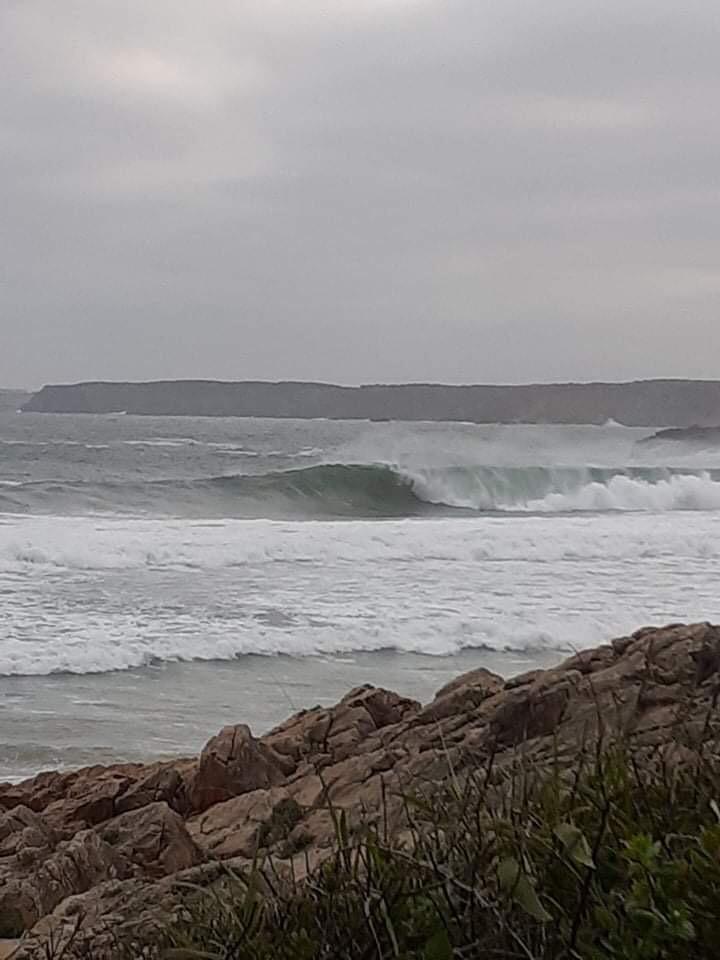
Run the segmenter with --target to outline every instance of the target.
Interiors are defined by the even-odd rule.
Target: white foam
[[[6,517],[0,525],[0,588],[3,592],[3,616],[0,622],[0,674],[84,673],[132,668],[163,661],[231,659],[245,654],[342,656],[383,649],[446,656],[472,646],[498,650],[573,649],[597,643],[649,621],[720,619],[717,583],[720,576],[720,514],[639,514],[627,515],[534,516],[364,522],[178,521],[75,518]]]
[[[707,471],[697,474],[674,473],[667,469],[665,477],[642,478],[608,470],[608,477],[600,481],[592,480],[592,468],[563,468],[547,469],[540,481],[552,489],[541,496],[533,495],[531,483],[524,491],[522,472],[513,474],[505,468],[484,467],[476,470],[448,471],[415,471],[407,474],[418,496],[431,503],[478,510],[499,510],[532,512],[625,511],[659,512],[676,511],[720,511],[720,483]]]
[[[539,511],[603,511],[607,510],[659,512],[674,511],[712,511],[720,509],[720,484],[706,473],[700,476],[688,475],[675,475],[667,479],[654,482],[618,476],[605,483],[589,483],[577,491],[569,493],[553,493],[539,500],[529,501],[524,509]]]
[[[615,524],[612,517],[509,518],[493,517],[463,520],[335,521],[308,522],[253,520],[186,521],[182,520],[6,516],[0,526],[0,571],[26,573],[33,567],[83,571],[190,568],[211,570],[255,564],[290,563],[397,563],[432,559],[453,562],[529,560],[538,561],[603,557],[619,560],[648,553],[646,523]],[[720,515],[698,516],[692,526],[669,515],[652,518],[652,556],[687,554],[700,558],[720,557]]]

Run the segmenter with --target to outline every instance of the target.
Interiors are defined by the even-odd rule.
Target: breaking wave
[[[7,484],[0,487],[0,512],[14,513],[73,514],[91,512],[290,519],[408,517],[433,515],[517,512],[535,512],[720,510],[720,470],[693,471],[661,467],[631,467],[627,468],[514,466],[453,466],[406,470],[385,464],[353,464],[335,463],[257,474],[239,474],[204,478],[143,481],[42,481]]]
[[[457,468],[420,474],[413,479],[413,491],[430,502],[482,511],[546,512],[573,512],[707,510],[720,509],[720,471],[691,471],[657,467],[608,468],[548,467],[482,467],[474,469]]]

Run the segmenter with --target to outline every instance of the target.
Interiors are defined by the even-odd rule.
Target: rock
[[[564,662],[563,668],[567,670],[576,670],[585,675],[595,673],[612,665],[616,656],[616,652],[612,645],[605,645],[586,651],[582,651],[576,654]]]
[[[42,812],[53,803],[68,798],[77,800],[87,796],[100,782],[121,780],[121,784],[127,785],[148,771],[144,764],[134,764],[117,764],[110,766],[97,765],[63,773],[48,771],[43,772],[18,784],[0,784],[0,809],[20,805],[26,806],[37,812]]]
[[[181,817],[169,808],[165,802],[156,802],[139,809],[122,814],[97,829],[98,835],[124,860],[140,868],[142,873],[150,877],[162,877],[199,864],[203,859],[203,855],[191,838]]]
[[[0,863],[5,857],[21,855],[28,856],[22,851],[35,850],[52,850],[58,840],[53,831],[48,825],[38,814],[26,807],[18,806],[0,816]]]
[[[127,863],[92,829],[78,832],[72,839],[60,842],[52,849],[49,833],[43,846],[25,847],[18,843],[12,858],[0,860],[0,916],[15,913],[26,930],[69,896],[87,890],[110,877],[123,876],[127,874]],[[40,831],[39,823],[34,826]]]
[[[481,667],[458,676],[437,691],[434,698],[434,702],[444,699],[462,689],[479,689],[488,694],[493,694],[500,691],[504,685],[503,678],[486,669]]]
[[[17,807],[0,817],[0,919],[14,917],[22,930],[27,929],[68,897],[83,892],[108,879],[129,877],[135,870],[150,877],[160,877],[197,864],[202,860],[202,854],[189,837],[181,818],[161,802],[121,816],[98,828],[79,831],[69,840],[63,840],[41,815],[24,807]]]
[[[158,765],[146,775],[142,775],[126,788],[116,800],[114,805],[116,814],[125,813],[159,801],[164,801],[172,809],[180,813],[188,812],[189,804],[186,788],[186,782],[179,764],[167,763]]]
[[[352,755],[377,732],[401,723],[415,715],[421,708],[417,702],[400,696],[390,691],[366,685],[352,690],[335,707],[324,709],[319,707],[299,713],[264,737],[263,741],[271,746],[280,755],[291,759],[296,764],[302,760],[326,763],[336,762]]]
[[[436,693],[434,701],[419,713],[417,719],[418,723],[431,722],[472,710],[488,698],[503,690],[504,682],[501,677],[482,667],[464,674],[447,684]]]
[[[62,774],[55,772],[44,772],[34,777],[17,784],[0,784],[0,809],[11,809],[16,806],[25,806],[37,812],[41,811],[51,802],[63,796],[68,784],[77,777],[78,773]]]
[[[369,685],[365,685],[352,690],[340,703],[340,707],[344,705],[351,709],[360,707],[366,710],[372,719],[376,730],[399,723],[420,710],[420,704],[413,700],[402,697],[391,691]]]
[[[521,759],[526,769],[541,771],[551,764],[573,765],[582,746],[621,735],[643,763],[657,759],[671,767],[696,763],[700,749],[720,755],[720,628],[702,623],[643,629],[591,651],[580,652],[551,670],[535,670],[507,681],[481,668],[447,683],[426,707],[384,689],[365,686],[353,690],[333,707],[305,710],[259,739],[245,726],[226,727],[204,747],[199,760],[94,767],[66,774],[43,774],[17,785],[0,785],[0,938],[13,938],[35,923],[32,935],[22,946],[17,960],[41,960],[50,931],[63,944],[74,938],[64,960],[80,960],[84,949],[99,960],[114,960],[113,936],[144,943],[179,907],[176,878],[211,884],[226,861],[240,871],[264,850],[298,877],[322,863],[335,842],[336,811],[342,810],[351,833],[362,821],[380,823],[399,837],[406,828],[403,794],[468,774],[492,757],[492,784],[501,788],[508,771]]]
[[[77,830],[105,822],[115,815],[115,801],[127,788],[129,781],[127,777],[110,774],[94,780],[82,781],[69,789],[65,797],[54,801],[44,808],[43,813],[47,820],[67,835],[73,835]]]
[[[179,897],[167,881],[151,881],[133,878],[124,880],[113,880],[102,882],[86,892],[68,897],[52,912],[43,917],[22,942],[15,960],[48,960],[48,956],[89,960],[118,960],[118,943],[123,944],[123,956],[143,957],[143,945],[151,941],[172,918],[179,905]],[[47,946],[53,944],[53,951],[48,953]]]
[[[233,797],[259,789],[267,789],[282,782],[289,767],[267,743],[255,739],[246,725],[224,727],[218,735],[210,740],[203,749],[197,769],[190,782],[189,789],[189,807],[192,812],[202,812],[214,804],[221,803]]]
[[[508,691],[497,705],[490,722],[490,734],[494,749],[512,747],[531,739],[553,735],[559,727],[566,707],[576,686],[577,679],[581,676],[578,672],[570,670],[555,675],[539,676],[531,683]]]
[[[252,859],[261,847],[288,839],[291,831],[303,816],[302,808],[290,796],[285,788],[275,787],[268,790],[256,790],[215,805],[188,821],[188,830],[195,843],[212,856],[224,859],[240,856]]]

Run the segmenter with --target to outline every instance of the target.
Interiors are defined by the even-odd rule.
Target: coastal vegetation
[[[716,758],[699,754],[690,766],[657,761],[641,766],[626,746],[616,745],[605,750],[587,750],[572,771],[555,770],[538,778],[520,763],[497,783],[489,762],[433,793],[405,797],[406,829],[401,836],[384,833],[382,822],[351,835],[343,813],[335,811],[336,839],[333,853],[310,877],[292,883],[272,861],[259,864],[244,877],[229,872],[213,889],[189,897],[182,920],[165,932],[161,956],[178,960],[305,960],[383,958],[437,960],[456,958],[524,958],[528,960],[642,960],[716,958],[720,935],[720,783]]]

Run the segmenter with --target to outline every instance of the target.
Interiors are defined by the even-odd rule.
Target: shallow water
[[[195,754],[218,729],[228,723],[246,722],[258,733],[266,731],[302,708],[333,704],[355,686],[366,683],[381,684],[424,702],[431,699],[436,690],[460,673],[480,664],[508,676],[536,666],[554,664],[559,657],[553,652],[530,655],[467,651],[452,657],[432,657],[387,651],[341,658],[305,658],[248,656],[239,661],[195,663],[168,663],[112,674],[58,675],[40,678],[0,678],[0,722],[3,734],[0,749],[0,765],[6,778],[18,779],[44,769]]]

